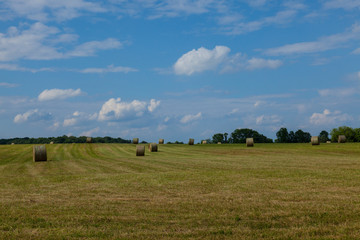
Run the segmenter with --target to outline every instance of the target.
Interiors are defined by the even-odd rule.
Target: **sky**
[[[0,138],[26,137],[77,136],[106,136],[153,141],[163,138],[167,141],[187,141],[190,137],[198,141],[209,138],[218,133],[230,133],[239,128],[251,128],[275,140],[277,131],[282,127],[295,131],[299,129],[317,135],[323,130],[329,131],[340,126],[360,127],[360,0],[315,0],[311,1],[291,0],[136,0],[132,1],[122,0],[93,1],[89,0],[0,0]]]

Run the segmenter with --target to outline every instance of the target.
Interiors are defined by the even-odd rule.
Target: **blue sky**
[[[275,1],[269,0],[216,1],[212,0],[115,0],[101,1],[79,0],[0,0],[0,127],[0,138],[23,137],[44,137],[64,135],[109,136],[130,139],[136,137],[151,142],[163,137],[167,141],[185,141],[190,137],[198,140],[212,137],[216,133],[232,132],[235,128],[251,128],[273,139],[279,127],[286,127],[291,130],[301,129],[317,136],[321,131],[344,125],[359,128],[360,106],[360,0]]]

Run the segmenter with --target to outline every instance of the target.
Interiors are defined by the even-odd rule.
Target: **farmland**
[[[144,157],[135,157],[135,146],[131,144],[59,144],[47,145],[48,162],[32,162],[32,145],[0,145],[0,239],[100,239],[252,239],[360,239],[360,143],[310,145],[306,144],[255,144],[254,148],[246,148],[244,144],[222,144],[190,145],[172,144],[159,145],[159,152],[146,152]]]

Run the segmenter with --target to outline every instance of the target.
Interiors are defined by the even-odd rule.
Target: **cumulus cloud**
[[[191,75],[197,72],[202,72],[206,70],[210,70],[215,68],[221,63],[225,60],[230,50],[227,46],[217,46],[212,50],[210,50],[202,47],[196,50],[194,49],[187,53],[181,56],[177,61],[174,66],[174,70],[176,74],[181,75]]]
[[[326,109],[321,113],[313,113],[311,117],[310,118],[310,122],[311,124],[320,125],[332,125],[336,124],[338,125],[343,122],[352,120],[352,117],[347,114],[343,114],[339,111],[337,111],[331,112],[330,110]]]
[[[217,68],[221,68],[221,72],[226,72],[237,71],[245,69],[248,70],[252,70],[266,68],[274,69],[280,67],[283,61],[277,60],[258,58],[254,58],[248,59],[247,56],[238,53],[230,56],[230,48],[223,46],[216,46],[214,49],[210,50],[202,47],[196,50],[194,49],[186,53],[179,58],[173,67],[175,74],[180,75],[191,75],[195,73],[203,72],[209,70],[216,70]]]
[[[80,90],[82,89],[46,89],[41,93],[39,94],[38,99],[40,101],[44,101],[60,99],[65,99],[67,98],[79,96],[83,94],[84,93]]]
[[[148,106],[148,110],[149,112],[153,112],[160,104],[160,101],[156,101],[155,99],[151,99],[150,102],[150,104]]]
[[[27,29],[14,27],[10,27],[5,34],[0,33],[0,61],[12,61],[21,59],[36,60],[42,60],[61,59],[75,57],[93,56],[96,52],[100,50],[117,49],[122,47],[122,43],[115,39],[110,38],[102,41],[94,41],[88,42],[75,46],[73,50],[69,50],[59,51],[59,49],[67,49],[65,46],[77,38],[77,35],[62,33],[58,28],[46,26],[45,24],[38,22],[33,24]],[[32,69],[22,68],[15,65],[3,65],[3,68],[10,70],[33,71],[45,71],[48,69]]]
[[[29,121],[49,120],[53,119],[51,113],[48,113],[42,112],[37,109],[32,109],[34,110],[30,110],[22,114],[17,114],[14,118],[14,123],[21,123]]]
[[[149,103],[144,101],[134,100],[131,102],[125,102],[121,101],[121,98],[112,98],[103,104],[103,105],[98,115],[98,121],[115,120],[119,120],[129,118],[135,118],[143,116],[147,112],[152,112],[159,106],[160,102],[155,100],[156,99],[151,99]]]
[[[202,118],[202,113],[200,112],[194,115],[188,114],[190,115],[186,115],[179,121],[184,124],[194,121],[198,120]]]
[[[138,70],[134,68],[128,67],[118,66],[110,65],[105,68],[87,68],[79,71],[82,73],[111,73],[124,72],[122,73],[134,72],[138,71]]]
[[[301,42],[292,44],[288,44],[280,47],[272,48],[268,49],[264,51],[265,54],[274,56],[283,55],[302,54],[309,53],[322,52],[334,49],[343,47],[351,41],[360,39],[360,25],[354,24],[350,29],[342,33],[331,35],[320,38],[316,41],[306,42]]]

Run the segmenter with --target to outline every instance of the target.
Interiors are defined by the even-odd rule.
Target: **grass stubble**
[[[211,144],[203,145],[161,145],[158,152],[146,152],[144,157],[135,157],[135,146],[131,144],[60,144],[47,145],[48,162],[32,162],[31,145],[16,145],[0,146],[0,239],[215,239],[360,239],[360,144],[322,144],[316,147],[309,144],[258,144],[253,148],[248,148],[244,145]]]

